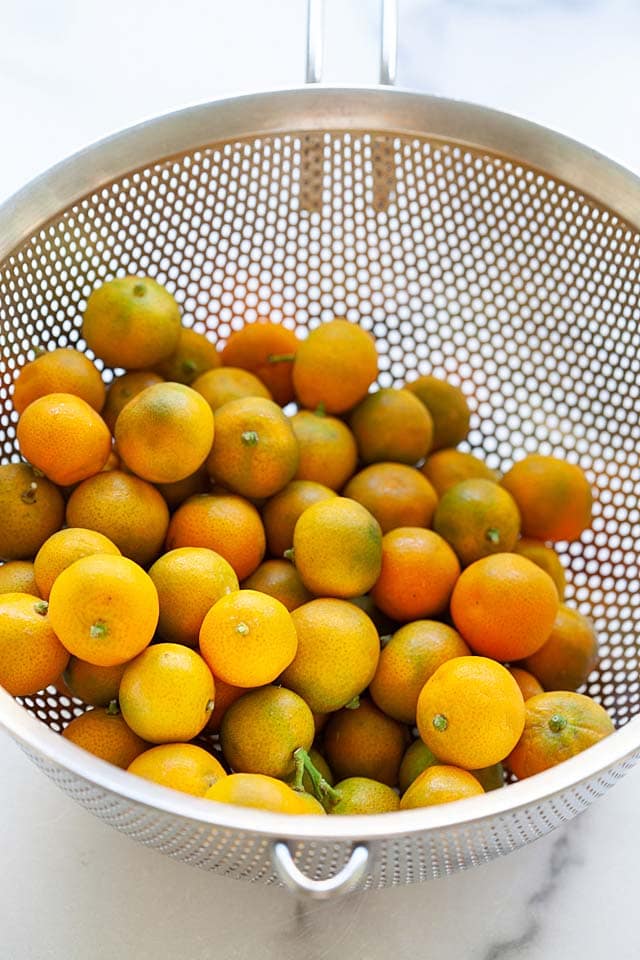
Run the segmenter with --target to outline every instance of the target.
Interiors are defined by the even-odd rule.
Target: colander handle
[[[328,899],[342,895],[352,891],[357,887],[364,876],[369,859],[369,849],[361,844],[355,846],[346,865],[335,876],[322,880],[314,880],[307,877],[296,865],[286,843],[279,841],[273,844],[272,857],[275,870],[282,882],[294,893],[316,899]]]
[[[398,31],[398,0],[380,0],[381,6],[380,55],[380,67],[379,82],[383,85],[393,85],[396,79]],[[320,83],[322,78],[323,58],[323,40],[324,0],[308,0],[307,33],[306,83]]]

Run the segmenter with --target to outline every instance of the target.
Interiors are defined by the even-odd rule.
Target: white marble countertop
[[[0,957],[4,960],[129,960],[167,960],[335,958],[437,957],[441,960],[589,960],[605,956],[634,960],[640,955],[637,927],[637,851],[640,847],[640,769],[631,772],[614,790],[571,824],[511,856],[446,880],[355,896],[337,903],[302,905],[281,890],[220,879],[172,861],[132,843],[76,806],[35,769],[4,734],[0,734],[2,852],[0,858]],[[0,56],[0,112],[4,131],[0,163],[0,201],[53,163],[90,142],[147,117],[232,92],[300,85],[303,74],[304,4],[299,0],[270,4],[252,0],[183,0],[177,7],[166,0],[111,1],[108,7],[93,0],[2,0]],[[637,95],[640,7],[630,0],[401,0],[400,84],[429,92],[482,102],[527,117],[574,136],[640,173],[640,101]],[[371,83],[376,77],[376,0],[329,0],[326,76],[347,83]]]

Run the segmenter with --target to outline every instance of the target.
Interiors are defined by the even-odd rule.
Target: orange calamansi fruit
[[[418,697],[425,683],[442,663],[452,658],[470,655],[471,651],[458,632],[445,624],[430,620],[419,620],[405,625],[396,632],[382,649],[376,673],[370,684],[370,693],[376,705],[389,716],[404,723],[415,726]]]
[[[535,775],[572,757],[614,732],[614,724],[604,708],[589,697],[573,692],[557,691],[544,693],[529,699],[525,705],[525,726],[521,737],[506,762],[508,769],[520,779]]]
[[[331,414],[347,412],[361,401],[378,375],[378,359],[374,337],[360,327],[343,319],[337,319],[320,325],[310,332],[307,338],[299,344],[293,368],[293,386],[300,405],[308,409],[316,409],[321,405],[325,412]]]
[[[0,684],[13,696],[25,696],[33,694],[54,683],[67,665],[69,654],[60,641],[47,614],[47,602],[25,593],[7,593],[0,595]]]
[[[553,548],[537,540],[524,537],[517,541],[513,549],[515,553],[525,557],[533,562],[551,576],[557,590],[560,601],[564,599],[566,587],[566,579],[564,569],[559,557]]]
[[[150,748],[139,754],[128,767],[128,772],[166,787],[195,796],[203,797],[209,788],[220,779],[227,776],[226,772],[220,762],[206,750],[194,744],[188,743],[167,743]]]
[[[412,465],[424,458],[431,448],[433,433],[433,422],[427,409],[412,393],[404,389],[384,388],[365,397],[351,413],[349,423],[355,437],[362,462],[366,464],[388,461]]]
[[[250,498],[270,497],[286,486],[293,477],[297,469],[299,455],[297,441],[289,420],[273,401],[254,397],[230,401],[215,412],[215,437],[207,463],[209,473],[213,480],[231,491]]]
[[[215,685],[215,705],[207,723],[206,732],[219,732],[222,720],[228,708],[238,699],[246,693],[249,688],[239,687],[228,684],[219,677],[214,677]]]
[[[586,682],[589,675],[596,667],[598,662],[598,642],[592,622],[578,611],[560,603],[550,635],[542,647],[529,656],[523,661],[522,666],[533,674],[547,691],[563,690],[574,691]]]
[[[182,480],[169,483],[155,484],[156,488],[165,500],[170,510],[173,511],[190,497],[210,491],[210,484],[205,464],[196,471]]]
[[[391,787],[377,780],[364,777],[350,777],[336,784],[334,789],[337,799],[329,805],[329,811],[330,815],[370,815],[397,811],[400,806],[399,797]]]
[[[109,366],[130,370],[150,368],[176,351],[181,331],[181,320],[179,307],[173,296],[161,285],[149,277],[126,276],[108,281],[93,290],[88,299],[82,323],[82,334],[89,348]]]
[[[297,635],[298,643],[295,657],[282,674],[281,681],[285,686],[302,696],[314,713],[323,713],[336,710],[348,704],[367,687],[375,673],[379,657],[379,641],[377,632],[370,618],[353,604],[339,599],[326,598],[314,600],[297,608],[291,615]]]
[[[404,810],[447,803],[483,794],[485,791],[476,778],[470,772],[451,765],[435,764],[428,767],[412,782],[403,795],[400,802],[400,809]]]
[[[64,730],[62,736],[101,759],[123,769],[127,769],[134,759],[148,748],[149,744],[131,730],[115,703],[105,708],[98,707],[74,718]]]
[[[155,366],[155,370],[164,380],[189,385],[206,371],[220,367],[222,362],[221,357],[215,345],[205,334],[197,332],[190,328],[182,327],[176,349],[168,356]]]
[[[336,496],[335,492],[327,486],[311,481],[293,481],[266,502],[262,510],[262,515],[269,551],[275,557],[283,557],[286,550],[292,548],[294,528],[301,514],[311,505]]]
[[[274,598],[256,591],[243,589],[222,597],[211,608],[205,617],[200,632],[200,652],[215,675],[235,686],[256,687],[272,683],[294,659],[297,649],[297,636],[292,617],[284,605]]]
[[[79,699],[89,705],[100,707],[107,707],[113,700],[117,701],[120,683],[126,664],[124,663],[111,666],[98,666],[71,656],[64,672],[63,677],[70,695]]]
[[[111,452],[112,439],[107,426],[96,411],[78,396],[64,393],[53,393],[36,399],[23,412],[18,423],[17,436],[23,456],[35,467],[56,484],[69,485],[79,482],[102,470]]]
[[[405,622],[438,615],[446,610],[452,591],[460,573],[460,564],[454,552],[444,539],[432,531],[413,527],[400,527],[385,534],[382,543],[382,563],[380,575],[371,592],[374,603],[386,614],[396,620]]]
[[[524,729],[525,717],[524,700],[515,679],[504,666],[486,657],[470,656],[451,659],[441,665],[423,687],[417,704],[417,726],[422,740],[443,763],[473,770],[490,766],[505,759],[516,745]]]
[[[531,697],[544,692],[544,689],[537,679],[529,672],[519,667],[509,665],[508,669],[516,681],[520,689],[525,702]]]
[[[167,551],[149,568],[149,575],[158,592],[159,608],[158,635],[167,642],[182,643],[192,647],[197,646],[200,629],[205,616],[214,603],[223,596],[239,589],[238,579],[231,565],[220,555],[206,548],[196,547],[185,547]]]
[[[289,778],[295,770],[294,751],[300,747],[308,751],[315,734],[313,715],[304,700],[296,693],[283,687],[266,686],[246,693],[228,708],[221,723],[220,740],[225,759],[234,772],[259,773],[283,779]]]
[[[432,376],[423,376],[406,385],[406,389],[412,392],[424,405],[430,413],[433,423],[433,437],[431,447],[432,451],[454,447],[466,438],[469,429],[470,411],[466,400],[461,390],[449,382]]]
[[[206,460],[214,440],[214,417],[208,405],[198,392],[183,384],[164,382],[147,388],[132,398],[117,417],[115,436],[120,456],[131,470],[143,479],[157,483],[166,483],[179,481],[194,473]]]
[[[438,760],[430,749],[424,744],[422,740],[418,739],[411,743],[404,753],[399,772],[398,782],[401,795],[405,793],[409,787],[424,770],[431,766],[439,764]]]
[[[538,650],[549,638],[558,609],[558,597],[554,583],[546,573],[526,558],[511,553],[500,553],[477,561],[463,571],[453,590],[450,608],[454,624],[474,652],[503,662],[523,659]]]
[[[113,435],[117,419],[122,410],[132,398],[150,386],[156,385],[163,382],[163,378],[154,371],[146,370],[137,370],[132,372],[125,373],[114,379],[110,384],[107,390],[106,401],[102,412],[102,416]]]
[[[244,773],[234,773],[217,781],[205,794],[205,798],[217,802],[259,809],[279,813],[295,814],[299,815],[311,812],[307,805],[293,789],[282,781],[262,774]]]
[[[208,371],[200,375],[191,385],[206,401],[214,413],[222,406],[232,400],[249,397],[260,397],[264,399],[273,399],[269,390],[254,374],[242,369],[230,367],[220,367]]]
[[[255,590],[273,597],[283,603],[289,612],[314,598],[305,587],[295,566],[288,560],[273,559],[264,562],[242,584],[242,588]]]
[[[0,565],[0,594],[11,593],[26,593],[39,598],[41,595],[36,582],[34,572],[34,564],[29,561],[13,560]]]
[[[58,575],[72,563],[82,557],[98,553],[120,555],[120,550],[112,541],[97,531],[82,528],[68,527],[53,533],[41,547],[34,560],[34,574],[40,595],[48,600],[53,585]]]
[[[433,486],[438,496],[442,496],[449,489],[461,481],[476,478],[498,482],[498,474],[473,454],[450,448],[444,448],[431,453],[420,470]]]
[[[345,423],[337,418],[316,411],[300,410],[291,419],[291,425],[298,442],[299,452],[299,461],[294,479],[300,481],[311,481],[318,482],[336,491],[341,489],[356,469],[358,454],[355,438]]]
[[[242,497],[230,495],[196,495],[184,502],[173,515],[167,532],[166,550],[189,546],[208,548],[221,555],[233,568],[240,581],[252,574],[262,561],[266,547],[264,528],[258,510]]]
[[[186,742],[197,736],[204,728],[214,707],[215,687],[213,676],[204,659],[196,652],[181,644],[157,643],[147,648],[127,665],[120,684],[119,695],[120,709],[129,726],[140,736],[151,743]]]
[[[575,540],[590,526],[592,517],[592,491],[586,476],[578,466],[551,456],[529,455],[514,465],[501,480],[501,484],[514,498],[521,514],[523,535],[543,541]]]
[[[360,504],[343,496],[323,500],[307,508],[301,515],[295,525],[293,541],[294,561],[304,585],[315,595],[343,598],[357,597],[369,590],[377,580],[380,573],[382,554],[382,535],[378,521]]]
[[[62,526],[64,519],[64,501],[61,493],[49,480],[36,474],[30,465],[23,463],[0,464],[0,513],[2,520],[0,527],[0,559],[7,561],[32,559],[45,541]]]
[[[147,647],[154,634],[158,620],[158,596],[153,582],[144,570],[128,558],[105,554],[93,554],[77,560],[59,574],[52,586],[49,603],[49,620],[56,634],[69,652],[81,659],[100,666],[113,666],[130,660]]]
[[[67,503],[66,522],[71,527],[88,529],[98,532],[115,544],[122,554],[144,567],[157,557],[162,548],[169,524],[169,513],[166,503],[158,491],[150,483],[118,469],[97,474],[81,483],[72,493]]]
[[[511,551],[515,546],[520,530],[520,516],[515,501],[504,489],[494,482],[477,478],[462,481],[449,489],[440,499],[433,518],[433,529],[448,542],[464,566],[491,554]]]
[[[58,348],[41,354],[20,369],[13,386],[13,405],[18,414],[22,413],[30,403],[48,394],[55,393],[72,394],[81,398],[99,414],[105,404],[105,385],[99,371],[89,358],[79,351],[71,348]]]
[[[397,784],[400,765],[409,736],[407,728],[378,709],[370,700],[362,698],[356,706],[331,713],[323,734],[323,746],[324,754],[336,778],[342,780],[349,777],[366,777],[374,779],[393,787]]]
[[[381,462],[370,465],[352,477],[344,489],[343,495],[360,503],[373,515],[380,525],[383,534],[399,527],[430,527],[438,501],[437,494],[427,479],[415,468],[399,463]]]
[[[293,331],[282,325],[263,320],[246,325],[231,334],[222,352],[222,360],[225,366],[238,368],[251,372],[267,387],[276,402],[282,406],[295,399],[292,380],[293,364],[300,341]]]

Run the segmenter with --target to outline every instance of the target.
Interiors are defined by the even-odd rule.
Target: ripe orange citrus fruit
[[[130,400],[146,388],[163,382],[163,378],[155,372],[148,370],[138,370],[131,372],[125,373],[114,379],[110,384],[107,390],[106,402],[102,411],[102,416],[113,435],[115,429],[115,424],[120,413]]]
[[[146,480],[158,483],[176,482],[194,473],[206,460],[214,439],[214,421],[212,411],[199,393],[187,386],[177,383],[161,383],[147,388],[133,397],[120,413],[116,423],[115,436],[120,456],[134,473]]]
[[[355,501],[344,497],[336,497],[323,500],[307,508],[301,515],[295,525],[293,541],[294,561],[304,585],[315,595],[343,598],[356,597],[368,591],[376,581],[380,572],[382,553],[382,536],[379,524],[365,508]]]
[[[297,634],[291,615],[283,604],[271,597],[253,590],[242,589],[223,597],[214,604],[205,617],[200,632],[200,651],[215,675],[234,686],[255,687],[270,683],[278,677],[294,658],[297,647]]]
[[[587,696],[572,692],[560,691],[540,694],[529,699],[525,705],[525,723],[524,732],[506,762],[509,769],[520,779],[539,773],[572,757],[614,732],[613,722],[603,707]]]
[[[45,541],[62,526],[64,519],[64,501],[60,492],[49,480],[36,474],[30,465],[23,463],[0,464],[0,513],[2,520],[0,527],[0,559],[7,561],[32,559]]]
[[[77,560],[59,574],[52,587],[49,602],[49,620],[55,632],[68,651],[81,659],[100,666],[111,666],[131,660],[148,645],[154,634],[158,619],[158,598],[154,584],[142,568],[126,557],[95,553]]]
[[[218,732],[220,728],[222,720],[228,708],[238,699],[246,693],[249,688],[237,687],[227,683],[218,677],[214,677],[215,685],[215,705],[207,723],[206,732]]]
[[[204,463],[198,470],[181,480],[170,483],[155,484],[156,488],[165,500],[170,510],[173,511],[188,499],[195,495],[209,492],[210,488],[209,478]]]
[[[452,591],[460,573],[460,565],[455,553],[442,537],[432,531],[413,527],[400,527],[384,535],[382,549],[382,565],[380,575],[371,592],[374,603],[387,615],[398,621],[409,621],[441,614],[446,610]]]
[[[428,680],[420,694],[417,707],[417,726],[422,740],[443,763],[472,770],[490,766],[503,760],[515,747],[524,729],[525,709],[521,692],[513,677],[504,666],[486,657],[471,656],[451,659],[442,664]]]
[[[29,561],[14,560],[3,564],[0,568],[0,594],[9,593],[26,593],[39,598],[41,595],[35,580],[34,569],[34,564]]]
[[[230,401],[215,412],[215,438],[207,463],[208,472],[214,481],[234,492],[250,498],[270,497],[286,486],[293,477],[297,469],[299,455],[297,441],[290,422],[279,407],[272,401],[254,397]]]
[[[115,544],[123,555],[143,566],[155,559],[161,551],[169,523],[169,511],[161,495],[150,483],[119,470],[115,470],[98,474],[86,480],[73,491],[67,504],[66,521],[69,526],[88,529],[98,532]]]
[[[402,389],[384,388],[364,398],[351,413],[349,423],[354,435],[362,462],[366,464],[384,461],[396,462],[412,465],[423,459],[430,450],[433,436],[433,422],[429,413],[422,403],[410,392]]]
[[[476,778],[469,772],[455,766],[434,764],[425,769],[412,783],[403,795],[400,802],[400,809],[404,810],[452,802],[474,796],[483,794],[484,790]]]
[[[120,684],[119,701],[123,716],[132,729],[150,743],[186,742],[198,735],[205,726],[214,707],[215,687],[211,672],[202,657],[183,644],[157,643],[147,648],[127,665]]]
[[[253,572],[262,560],[266,547],[264,528],[259,513],[253,505],[240,496],[230,495],[197,495],[188,499],[174,513],[167,532],[166,545],[167,550],[188,546],[206,547],[221,555],[230,564],[241,582]]]
[[[226,771],[215,757],[201,747],[188,743],[168,743],[153,747],[138,755],[128,767],[130,773],[169,788],[202,798],[208,789],[221,778],[226,777]]]
[[[498,482],[498,475],[481,460],[473,454],[450,448],[444,448],[430,454],[420,470],[433,486],[438,496],[442,496],[449,489],[464,480],[476,478]]]
[[[293,481],[267,501],[262,510],[262,519],[264,524],[269,551],[275,557],[283,557],[285,552],[293,546],[293,535],[296,522],[304,511],[313,504],[336,496],[335,492],[325,485],[310,481]]]
[[[117,701],[120,683],[126,664],[120,664],[112,666],[98,666],[71,656],[63,676],[70,695],[79,699],[90,706],[107,707],[113,700]]]
[[[324,754],[336,778],[342,780],[349,777],[366,777],[374,779],[393,787],[397,784],[400,765],[409,736],[406,727],[385,714],[367,699],[362,698],[356,708],[342,709],[331,714],[323,734],[323,746]]]
[[[33,694],[55,682],[66,666],[69,658],[68,652],[60,642],[47,615],[47,603],[24,593],[7,593],[0,595],[0,684],[13,696],[25,696]]]
[[[379,641],[377,632],[371,620],[355,605],[339,599],[328,598],[314,600],[297,608],[291,615],[297,634],[298,644],[296,656],[281,676],[281,683],[301,695],[314,713],[323,713],[339,709],[349,703],[366,688],[374,676],[379,656]]]
[[[249,807],[279,813],[296,814],[298,815],[309,812],[306,804],[293,789],[282,781],[262,774],[235,773],[218,781],[205,793],[205,798],[216,802]]]
[[[82,326],[82,334],[89,348],[110,367],[123,367],[128,370],[150,368],[173,353],[177,347],[181,331],[181,320],[179,307],[172,295],[160,284],[148,277],[125,276],[108,281],[93,290],[88,299]]]
[[[80,398],[71,394],[53,393],[42,397],[32,402],[23,412],[18,423],[17,436],[23,456],[35,467],[56,484],[69,485],[79,482],[102,470],[111,452],[111,436],[105,423],[92,407]]]
[[[576,540],[591,523],[592,513],[592,492],[588,481],[580,467],[550,456],[531,455],[516,463],[502,478],[501,485],[512,495],[521,513],[523,535],[544,541]]]
[[[430,413],[433,423],[433,438],[431,447],[432,451],[454,447],[466,438],[469,429],[470,411],[466,400],[461,390],[448,382],[432,376],[423,376],[406,385],[406,389],[412,392],[424,405]]]
[[[491,481],[477,478],[461,481],[443,494],[437,506],[433,519],[433,529],[451,545],[464,567],[490,554],[512,551],[515,545],[520,531],[520,517],[515,501],[502,487]]]
[[[164,380],[189,385],[206,371],[217,368],[221,365],[221,357],[215,345],[205,334],[197,332],[190,328],[182,327],[176,349],[167,357],[155,366],[155,370]]]
[[[516,681],[521,691],[523,698],[525,701],[534,696],[544,692],[542,685],[538,681],[531,673],[519,667],[511,666],[507,668]]]
[[[340,490],[356,469],[358,453],[355,439],[346,424],[337,418],[302,409],[291,418],[291,425],[299,445],[299,463],[295,475],[295,480],[319,482],[333,490]]]
[[[439,764],[438,760],[430,749],[424,744],[422,740],[418,739],[411,743],[405,752],[400,766],[399,773],[398,783],[401,795],[405,793],[409,787],[424,770],[431,766]]]
[[[136,757],[145,751],[149,745],[129,728],[117,707],[114,703],[111,707],[93,709],[73,719],[64,730],[62,736],[103,760],[121,768],[126,769]]]
[[[321,405],[328,414],[343,413],[354,407],[365,395],[378,374],[378,360],[375,342],[370,334],[355,324],[342,319],[337,319],[320,325],[310,332],[307,338],[299,344],[293,368],[293,386],[300,405],[308,409],[315,409]]]
[[[269,595],[280,601],[290,612],[313,598],[312,594],[305,587],[298,572],[292,563],[286,559],[276,559],[263,562],[252,575],[242,582],[243,588],[255,590]]]
[[[48,600],[54,582],[59,574],[78,558],[98,553],[120,555],[120,551],[116,545],[105,536],[95,531],[82,528],[68,527],[58,531],[48,538],[37,553],[34,562],[34,574],[40,595]]]
[[[370,465],[352,477],[344,489],[343,495],[360,503],[373,515],[380,525],[383,534],[398,527],[430,527],[437,504],[437,494],[427,479],[415,468],[400,463],[381,462]]]
[[[598,643],[592,622],[576,610],[560,604],[549,638],[540,648],[524,660],[522,666],[533,674],[547,691],[563,690],[574,691],[585,683],[591,672],[596,668],[598,661]]]
[[[530,561],[515,554],[500,553],[479,560],[467,567],[455,585],[451,599],[451,617],[463,638],[475,653],[505,661],[521,660],[538,650],[549,638],[558,609],[558,596],[552,580],[546,573]]]
[[[522,538],[516,542],[513,551],[530,560],[551,576],[557,590],[560,601],[564,599],[566,580],[564,569],[558,555],[553,548],[531,538]]]
[[[401,627],[382,649],[376,673],[370,684],[370,693],[377,706],[389,716],[404,723],[415,726],[417,701],[424,684],[442,663],[452,658],[469,655],[471,651],[458,633],[445,624],[430,620],[419,620]]]
[[[232,400],[249,397],[260,397],[266,399],[272,399],[272,395],[265,385],[253,374],[241,369],[229,367],[221,367],[203,373],[192,383],[192,387],[204,398],[214,413],[222,406]]]
[[[72,394],[81,398],[99,413],[103,408],[105,401],[105,386],[100,373],[91,360],[78,350],[67,348],[58,348],[39,355],[20,369],[13,386],[13,407],[20,414],[35,400],[52,393],[61,393]]]
[[[239,330],[232,333],[222,352],[222,360],[225,366],[239,368],[253,373],[269,390],[275,401],[283,406],[294,399],[292,379],[293,363],[300,342],[295,333],[282,325],[263,320],[245,325]]]
[[[229,563],[217,553],[206,548],[196,547],[182,547],[165,553],[149,568],[149,575],[158,592],[159,608],[158,635],[167,642],[182,643],[192,647],[197,646],[200,629],[205,616],[216,601],[239,588],[238,578]]]
[[[364,777],[350,777],[336,784],[333,789],[337,795],[337,800],[330,804],[329,811],[332,815],[370,815],[397,811],[400,806],[399,797],[393,789],[380,781]]]

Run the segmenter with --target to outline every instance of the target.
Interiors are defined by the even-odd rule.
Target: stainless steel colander
[[[0,209],[0,453],[3,461],[19,459],[9,389],[19,366],[33,356],[34,345],[85,347],[80,332],[82,311],[93,286],[119,273],[151,274],[171,289],[182,306],[185,323],[223,343],[231,331],[263,314],[301,332],[340,314],[373,331],[380,351],[380,385],[390,386],[430,371],[462,387],[474,412],[467,448],[503,471],[528,452],[540,451],[581,463],[596,491],[595,520],[579,543],[559,546],[568,577],[568,600],[594,620],[601,643],[601,661],[586,690],[610,711],[618,729],[613,736],[555,769],[491,794],[439,807],[368,817],[288,817],[219,805],[164,789],[111,767],[61,738],[57,732],[81,707],[52,688],[17,702],[0,690],[0,722],[40,768],[75,800],[124,833],[173,857],[231,877],[285,883],[315,896],[439,877],[512,851],[581,812],[640,758],[638,654],[640,649],[639,370],[640,181],[605,158],[544,128],[476,106],[392,90],[319,87],[319,3],[311,2],[307,88],[211,103],[145,123],[76,155],[28,186]],[[388,84],[394,74],[394,9],[385,4],[382,80]]]

